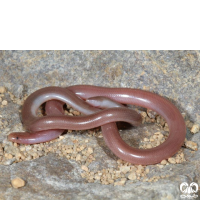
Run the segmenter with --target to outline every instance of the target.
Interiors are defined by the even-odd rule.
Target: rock
[[[14,179],[11,181],[12,186],[15,188],[19,188],[25,186],[25,181],[22,179],[18,177]]]
[[[197,151],[198,150],[197,143],[196,143],[192,141],[186,141],[185,144],[187,148]]]
[[[6,88],[2,86],[0,86],[0,93],[2,94],[6,92]]]
[[[130,166],[121,166],[120,169],[121,172],[125,174],[129,171],[130,171]]]
[[[132,180],[136,180],[137,178],[136,173],[135,172],[131,172],[128,176],[128,179]]]
[[[167,161],[166,160],[162,160],[161,163],[162,165],[166,165],[167,163]]]
[[[122,178],[120,181],[114,182],[114,186],[123,186],[125,183],[127,179],[126,178]]]
[[[175,164],[176,162],[177,161],[173,158],[168,158],[168,162],[172,164]]]
[[[3,162],[3,165],[10,165],[14,163],[16,159],[17,158],[11,158],[13,159],[9,159]]]
[[[5,106],[9,103],[5,100],[3,100],[2,103],[3,106]]]
[[[198,124],[194,124],[191,129],[191,132],[195,134],[195,133],[199,132],[200,129]]]
[[[199,51],[0,51],[0,86],[6,88],[0,95],[0,135],[0,143],[4,145],[0,149],[0,159],[4,159],[1,154],[4,151],[20,160],[7,159],[8,165],[0,165],[0,190],[0,199],[32,199],[36,200],[47,199],[58,200],[72,199],[76,200],[85,199],[112,199],[119,200],[124,199],[128,200],[139,199],[179,199],[181,194],[179,187],[181,182],[196,182],[200,185],[198,177],[200,162],[200,151],[198,147],[200,143],[199,133],[196,125],[200,120],[200,109],[199,84],[200,80],[199,69],[200,62],[199,57]],[[36,149],[28,145],[19,147],[5,143],[7,136],[10,132],[25,130],[21,124],[21,103],[27,95],[40,88],[52,85],[65,87],[78,84],[86,84],[113,87],[124,87],[144,89],[160,94],[174,103],[184,116],[188,130],[187,134],[196,145],[189,143],[188,148],[182,148],[186,161],[178,164],[162,163],[163,169],[155,165],[150,165],[135,179],[132,173],[132,180],[128,178],[129,172],[125,174],[120,171],[115,174],[114,178],[108,179],[112,172],[106,172],[105,181],[106,185],[101,184],[102,174],[97,172],[106,169],[113,168],[113,171],[119,170],[116,156],[107,147],[102,136],[89,136],[88,131],[70,131],[62,135],[68,139],[61,139],[66,144],[71,137],[83,142],[78,153],[82,156],[81,161],[79,156],[73,152],[73,148],[69,148],[69,152],[62,155],[56,152],[63,152],[58,147],[50,149],[51,154],[42,147],[37,155],[35,159],[25,153]],[[151,137],[155,132],[159,132],[160,125],[168,130],[165,120],[154,113],[148,115],[142,110],[143,119],[147,118],[148,126],[145,122],[140,126],[120,131],[120,135],[126,143],[138,149],[141,140],[147,138],[152,142],[160,142],[161,136]],[[10,184],[10,177],[26,177],[27,183],[24,188],[18,189],[12,188]],[[94,156],[96,160],[86,164],[89,154]],[[91,183],[88,183],[86,178],[80,177],[83,172],[90,178]],[[81,169],[82,165],[87,166],[88,172]],[[9,103],[5,106],[1,106],[4,99]],[[147,178],[142,176],[143,172],[148,172]],[[88,146],[94,150],[88,152]],[[138,170],[138,166],[133,166],[136,168],[134,173]],[[180,161],[174,156],[175,162]],[[73,114],[79,115],[78,111]],[[152,119],[158,123],[153,123]],[[165,133],[161,132],[165,138]],[[194,147],[192,151],[189,147]],[[114,187],[113,179],[116,183]]]
[[[89,170],[87,166],[83,165],[81,167],[82,170],[87,171]]]

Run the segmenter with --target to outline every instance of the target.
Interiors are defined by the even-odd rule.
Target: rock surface
[[[0,107],[0,143],[5,143],[7,135],[12,131],[23,130],[21,125],[19,109],[21,109],[21,104],[20,99],[38,89],[47,86],[66,86],[78,84],[87,84],[112,87],[127,87],[145,89],[156,93],[168,98],[186,115],[185,118],[196,124],[200,124],[200,51],[0,51],[0,86],[4,86],[6,90],[2,99],[7,101],[8,104]],[[125,184],[116,186],[110,185],[103,185],[98,182],[89,183],[80,175],[83,171],[79,162],[75,160],[68,159],[61,157],[54,153],[48,154],[35,159],[15,163],[12,159],[8,165],[0,165],[0,199],[33,199],[37,200],[50,199],[54,200],[79,199],[146,199],[180,199],[181,193],[179,187],[182,182],[190,183],[195,182],[200,185],[200,150],[192,151],[188,149],[184,149],[186,161],[180,164],[172,164],[166,165],[162,168],[156,165],[147,166],[150,171],[148,176],[166,176],[155,182],[143,182],[139,180],[133,181],[127,180]],[[66,136],[70,138],[76,137],[79,141],[88,139],[90,144],[94,148],[95,161],[88,166],[89,170],[105,168],[115,168],[117,159],[104,144],[103,138],[88,135],[84,132],[78,135],[74,132]],[[122,135],[123,139],[132,146],[138,146],[139,141],[146,136],[144,132],[148,130],[149,134],[156,132],[156,125],[143,125],[140,127],[124,131]],[[27,183],[24,187],[17,189],[13,188],[11,184],[11,180],[17,177],[22,179]],[[200,146],[200,131],[193,135],[188,128],[187,133],[187,138],[197,143],[198,147]],[[17,100],[14,102],[8,92],[14,95]],[[200,197],[200,193],[196,194]]]

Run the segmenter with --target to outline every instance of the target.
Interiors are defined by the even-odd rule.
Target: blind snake
[[[184,142],[186,132],[186,128],[184,120],[178,109],[168,100],[154,93],[138,89],[124,88],[110,88],[86,85],[76,85],[65,88],[57,87],[47,87],[36,91],[29,96],[24,103],[22,110],[22,121],[24,126],[28,132],[17,132],[11,133],[8,137],[9,140],[17,143],[31,144],[49,141],[58,137],[65,129],[78,130],[94,128],[94,127],[101,126],[103,138],[104,138],[105,142],[112,152],[121,159],[131,163],[144,165],[155,164],[174,155],[181,147]],[[155,111],[165,119],[169,127],[169,135],[165,142],[158,146],[150,149],[140,149],[134,148],[125,143],[120,136],[115,121],[124,121],[136,126],[141,123],[141,116],[133,110],[122,106],[121,104],[131,104],[147,108]],[[66,103],[85,115],[81,116],[68,116],[64,115],[63,105]],[[44,103],[46,101],[45,110],[47,115],[42,117],[37,117],[36,112],[40,105]],[[96,107],[105,108],[103,110]]]

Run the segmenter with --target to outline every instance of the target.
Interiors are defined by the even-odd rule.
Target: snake
[[[180,149],[184,142],[186,134],[186,126],[183,117],[177,107],[169,100],[155,93],[139,89],[129,88],[114,88],[86,85],[75,85],[64,88],[55,86],[46,87],[33,92],[25,101],[22,108],[22,122],[27,132],[13,132],[8,135],[8,140],[18,143],[25,144],[32,144],[50,141],[60,136],[66,129],[75,130],[86,130],[101,126],[102,133],[105,143],[116,156],[123,160],[133,164],[147,165],[159,163],[163,160],[173,156]],[[132,147],[122,140],[117,127],[116,122],[124,121],[134,126],[139,126],[142,121],[141,115],[134,110],[127,107],[124,105],[133,105],[143,107],[154,111],[165,119],[169,128],[169,135],[165,141],[158,146],[148,149],[141,149]],[[69,105],[74,109],[80,112],[81,116],[75,116],[65,115],[63,107],[65,104]],[[41,117],[37,116],[37,110],[44,102],[46,115]]]

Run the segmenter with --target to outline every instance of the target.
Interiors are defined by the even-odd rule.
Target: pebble
[[[162,127],[163,126],[165,125],[165,121],[161,116],[157,116],[156,120],[159,125],[160,123]]]
[[[152,119],[147,116],[145,119],[145,120],[147,123],[151,123],[153,119]]]
[[[77,154],[76,159],[76,161],[80,161],[82,157],[80,154]]]
[[[125,174],[129,171],[130,171],[130,166],[121,166],[120,169],[121,172]]]
[[[169,132],[169,128],[167,123],[165,123],[164,130],[165,131]]]
[[[14,158],[7,160],[3,162],[3,165],[10,165],[14,163],[16,159],[17,158]]]
[[[95,177],[93,177],[97,180],[100,180],[101,176],[99,174],[95,174]]]
[[[86,145],[81,145],[80,148],[81,151],[85,149],[86,147]]]
[[[166,165],[167,163],[167,161],[166,160],[162,160],[161,163],[162,165]]]
[[[9,103],[5,100],[3,100],[2,103],[3,106],[5,106]]]
[[[144,171],[144,167],[142,165],[138,165],[136,172],[139,174],[143,173]]]
[[[9,159],[12,159],[13,158],[12,154],[5,153],[5,157]]]
[[[151,144],[147,144],[146,147],[147,148],[149,149],[153,147],[152,146]]]
[[[19,188],[25,186],[25,181],[22,179],[18,177],[14,179],[11,181],[12,186],[15,188]]]
[[[173,158],[168,158],[168,162],[172,164],[175,164],[176,162],[177,161]]]
[[[186,113],[181,113],[181,114],[185,120],[186,117]]]
[[[6,88],[2,86],[0,86],[0,93],[2,94],[6,92]]]
[[[149,118],[154,119],[156,119],[154,118],[158,115],[155,111],[148,109],[147,109],[147,116],[148,114]]]
[[[156,165],[160,168],[163,168],[165,166],[163,165],[158,165],[160,164]]]
[[[20,151],[25,151],[25,146],[20,146]]]
[[[80,112],[76,111],[73,111],[73,114],[77,116],[80,115]]]
[[[192,141],[186,141],[185,143],[186,147],[196,151],[198,150],[197,143],[196,143]]]
[[[147,113],[145,112],[141,112],[140,114],[142,118],[142,124],[145,123],[146,119],[145,118],[147,117]]]
[[[122,178],[121,180],[114,183],[114,186],[123,186],[125,183],[127,179],[126,178]]]
[[[143,118],[147,117],[147,113],[146,112],[142,112],[140,113]]]
[[[89,155],[93,153],[93,150],[90,146],[87,151]]]
[[[195,134],[195,133],[199,132],[200,128],[198,124],[194,124],[191,129],[191,132]]]
[[[88,167],[84,165],[83,166],[82,164],[81,169],[85,171],[89,171]]]
[[[131,172],[128,176],[128,179],[131,180],[136,180],[137,178],[136,173],[135,172]]]
[[[185,122],[187,127],[190,129],[192,128],[193,124],[193,123],[188,120]]]
[[[65,151],[67,154],[71,154],[73,151],[74,150],[70,148]]]

